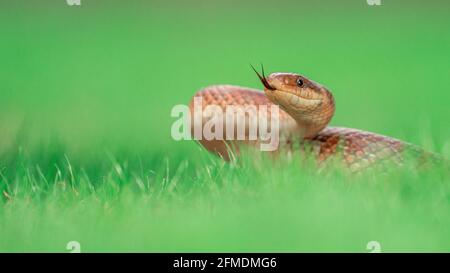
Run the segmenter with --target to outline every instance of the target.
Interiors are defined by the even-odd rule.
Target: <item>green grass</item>
[[[450,21],[447,15],[449,4],[438,2],[426,4],[408,0],[408,5],[383,1],[382,7],[368,7],[363,0],[339,5],[330,0],[313,4],[286,1],[278,7],[250,2],[242,5],[210,1],[187,5],[182,1],[167,4],[130,1],[128,6],[115,1],[84,1],[81,7],[69,7],[63,2],[44,1],[38,6],[22,1],[0,5],[1,42],[0,47],[0,181],[0,251],[39,251],[66,252],[67,241],[80,241],[82,251],[340,251],[367,252],[366,243],[375,239],[381,243],[382,251],[450,251],[450,174],[439,166],[419,171],[411,163],[402,169],[352,175],[335,167],[322,171],[296,157],[280,157],[276,161],[250,153],[234,163],[226,163],[202,150],[193,142],[175,142],[170,136],[170,110],[175,104],[187,103],[197,89],[211,84],[226,83],[261,88],[249,65],[262,61],[269,71],[290,71],[302,73],[330,88],[335,96],[337,109],[332,125],[359,128],[403,139],[450,158],[449,71]]]
[[[350,174],[333,168],[317,173],[313,165],[298,158],[281,157],[277,162],[267,158],[250,159],[250,155],[235,163],[225,163],[215,158],[207,156],[197,162],[187,159],[174,164],[167,158],[152,158],[150,154],[142,157],[124,157],[127,161],[108,160],[90,170],[74,165],[66,158],[61,158],[54,167],[57,171],[51,174],[44,174],[24,158],[12,176],[14,180],[7,180],[9,197],[5,196],[0,223],[3,233],[0,242],[3,251],[63,251],[67,241],[79,240],[83,251],[256,251],[346,251],[365,252],[366,243],[374,239],[382,244],[382,251],[448,251],[450,240],[448,234],[450,202],[448,171],[436,169],[416,172],[413,167],[382,173]]]

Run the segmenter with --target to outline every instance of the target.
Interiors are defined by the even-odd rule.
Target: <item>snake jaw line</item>
[[[311,110],[321,105],[323,100],[319,99],[313,99],[305,98],[299,95],[284,91],[279,91],[282,96],[294,107],[298,109],[311,109]]]

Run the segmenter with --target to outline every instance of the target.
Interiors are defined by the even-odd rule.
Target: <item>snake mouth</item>
[[[273,88],[283,94],[284,95],[297,97],[302,100],[317,102],[321,102],[322,100],[323,99],[317,98],[310,98],[302,96],[299,94],[293,92],[280,89]]]
[[[252,68],[257,75],[261,82],[264,86],[266,88],[273,91],[276,90],[276,89],[269,84],[266,77],[265,77],[264,73],[264,69],[262,63],[261,66],[261,74],[259,74],[255,68],[251,65]]]
[[[303,97],[297,94],[295,94],[291,92],[282,90],[278,90],[281,94],[278,96],[280,97],[282,96],[284,100],[288,102],[293,106],[298,109],[305,108],[310,108],[320,106],[322,103],[322,99],[314,99]]]

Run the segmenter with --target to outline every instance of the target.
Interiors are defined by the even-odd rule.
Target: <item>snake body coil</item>
[[[429,153],[423,151],[415,146],[393,138],[355,129],[340,127],[327,127],[335,111],[335,104],[334,99],[330,91],[321,85],[312,81],[301,75],[290,73],[273,73],[266,77],[255,71],[260,79],[264,86],[264,93],[254,89],[229,85],[220,85],[212,86],[202,89],[195,95],[190,104],[191,113],[195,111],[193,100],[201,96],[203,108],[209,105],[219,106],[218,110],[224,110],[228,105],[249,106],[269,106],[273,104],[277,105],[281,108],[279,113],[280,145],[281,149],[287,148],[310,152],[321,162],[331,158],[337,158],[352,170],[358,170],[389,159],[395,162],[401,162],[405,151],[413,151],[418,158],[426,158]],[[226,160],[230,160],[230,148],[234,153],[239,153],[239,146],[244,145],[255,145],[259,141],[239,140],[210,140],[200,139],[199,141],[206,149],[219,155]],[[195,130],[193,122],[191,130]]]

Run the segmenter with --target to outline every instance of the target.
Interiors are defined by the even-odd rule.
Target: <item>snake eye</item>
[[[298,87],[302,87],[304,83],[302,79],[301,78],[297,78],[296,83]]]

